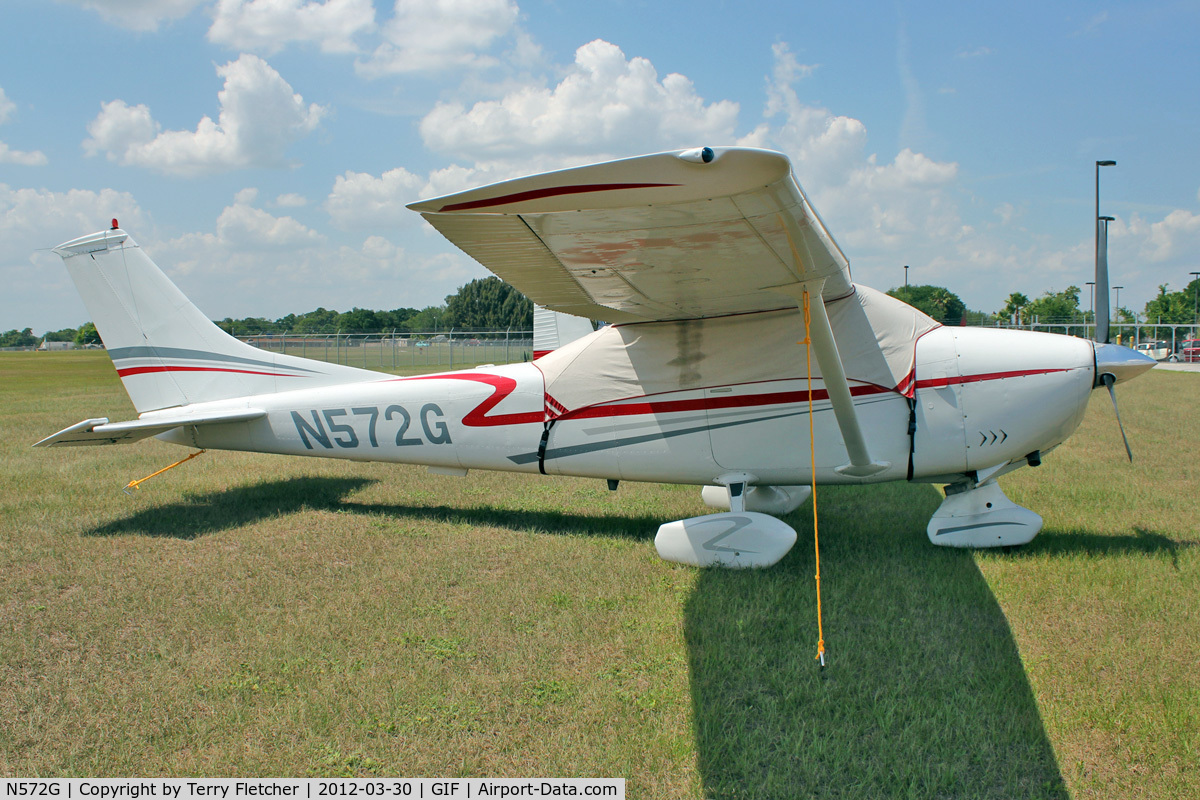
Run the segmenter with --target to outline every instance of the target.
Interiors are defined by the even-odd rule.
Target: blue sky
[[[6,0],[0,11],[0,255],[0,330],[72,328],[89,318],[51,246],[119,221],[207,315],[267,317],[324,308],[426,306],[486,272],[443,240],[403,205],[415,200],[546,169],[687,146],[745,144],[782,150],[851,262],[855,280],[885,290],[902,282],[905,263],[912,282],[946,285],[975,309],[995,311],[1014,290],[1033,296],[1091,280],[1095,160],[1116,159],[1102,174],[1102,212],[1117,218],[1110,228],[1110,269],[1123,305],[1139,311],[1162,283],[1179,289],[1200,264],[1200,3],[781,3],[428,0]]]

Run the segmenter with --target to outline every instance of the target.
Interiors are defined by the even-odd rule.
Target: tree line
[[[289,314],[276,320],[254,317],[239,319],[226,318],[215,323],[226,332],[236,336],[270,333],[287,333],[302,334],[420,332],[459,330],[482,331],[531,330],[533,323],[533,303],[510,285],[494,276],[471,281],[459,288],[455,294],[447,296],[444,304],[420,309],[405,307],[384,311],[356,308],[343,312],[321,308],[303,314]]]
[[[299,314],[289,314],[274,320],[258,317],[214,321],[220,328],[234,336],[279,333],[307,334],[421,332],[460,330],[467,331],[529,331],[533,325],[533,304],[528,298],[495,276],[471,281],[459,288],[455,294],[447,296],[444,304],[421,309],[405,308],[382,311],[357,308],[344,312],[322,308]],[[0,347],[33,347],[43,341],[73,341],[79,346],[99,343],[100,339],[93,323],[87,322],[79,328],[48,332],[42,337],[35,336],[30,328],[0,333]]]
[[[290,314],[274,320],[258,317],[226,318],[215,323],[234,336],[280,333],[305,334],[419,332],[444,331],[531,330],[533,305],[529,299],[494,275],[464,284],[441,305],[419,309],[405,307],[384,311],[356,308],[343,312],[321,308],[301,314]],[[945,325],[1033,324],[1088,324],[1094,322],[1093,310],[1080,308],[1082,290],[1074,284],[1061,291],[1048,291],[1033,300],[1021,292],[1011,292],[1004,307],[995,312],[971,311],[957,294],[944,287],[932,285],[911,285],[891,289],[886,293],[911,305]],[[1141,315],[1143,324],[1193,325],[1200,289],[1200,277],[1179,291],[1169,292],[1166,284],[1159,285],[1159,294],[1147,303]],[[93,324],[89,321],[77,329],[69,328],[37,336],[28,328],[0,333],[0,347],[32,347],[43,341],[73,341],[80,347],[101,342]],[[1131,324],[1136,321],[1133,311],[1121,306],[1112,313],[1113,322]]]
[[[915,285],[890,289],[888,294],[915,307],[941,323],[949,325],[1032,324],[1094,324],[1094,298],[1089,299],[1089,308],[1081,308],[1082,289],[1072,284],[1062,291],[1048,291],[1033,300],[1021,292],[1010,293],[1004,307],[993,313],[969,310],[957,295],[944,287],[929,285]],[[1178,291],[1170,292],[1166,284],[1158,286],[1159,294],[1145,305],[1139,319],[1143,325],[1161,325],[1192,326],[1196,320],[1197,300],[1200,296],[1200,277]],[[1120,307],[1112,311],[1111,318],[1114,323],[1135,324],[1139,317],[1127,307]]]

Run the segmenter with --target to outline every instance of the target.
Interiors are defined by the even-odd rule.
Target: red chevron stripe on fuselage
[[[699,411],[784,405],[809,402],[809,391],[796,391],[774,392],[728,397],[709,397],[680,400],[656,400],[645,398],[627,398],[616,402],[578,408],[558,416],[559,421]],[[495,408],[515,390],[517,383],[513,378],[482,373],[458,373],[396,379],[401,381],[422,380],[465,380],[488,384],[494,392],[462,418],[462,424],[471,427],[484,427],[545,422],[546,410],[487,416]],[[906,384],[915,384],[915,389],[942,388],[952,385],[1066,372],[1073,368],[1051,368],[1000,372],[912,381],[911,373],[898,387],[890,389],[869,384],[850,387],[851,396],[857,397],[893,393],[903,395],[901,388]],[[812,401],[828,400],[827,390],[812,390]]]

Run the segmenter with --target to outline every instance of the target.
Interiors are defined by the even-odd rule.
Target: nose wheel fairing
[[[1039,515],[1014,503],[1006,497],[997,482],[988,482],[971,488],[956,486],[947,487],[947,496],[929,522],[927,534],[932,543],[939,546],[979,548],[1017,546],[1029,543],[1040,531],[1044,522]]]

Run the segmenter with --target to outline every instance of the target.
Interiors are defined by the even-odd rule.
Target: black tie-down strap
[[[545,422],[537,451],[538,463],[539,472],[544,475],[547,474],[545,468],[545,456],[550,432],[556,420],[550,419]]]
[[[910,447],[907,471],[907,480],[912,481],[914,474],[915,436],[917,430],[916,399],[915,397],[908,399],[910,412],[908,426],[908,433],[910,440]]]

